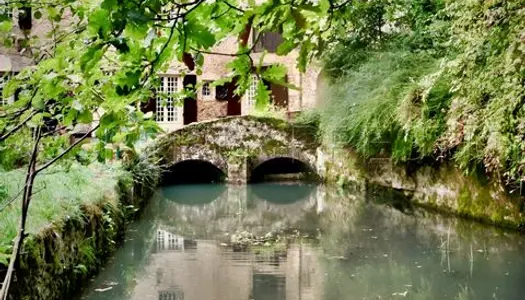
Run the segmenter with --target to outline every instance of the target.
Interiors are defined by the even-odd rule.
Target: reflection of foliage
[[[91,291],[95,288],[103,288],[112,287],[109,291],[102,293],[96,292],[90,292],[83,299],[89,300],[93,299],[100,300],[124,299],[132,293],[137,283],[136,276],[142,272],[147,260],[150,256],[155,241],[158,222],[154,220],[159,212],[158,202],[153,198],[150,202],[144,209],[140,219],[133,225],[129,231],[129,237],[123,248],[119,250],[113,259],[114,263],[109,264],[102,273],[98,276],[96,281],[92,283],[93,288],[87,287]]]

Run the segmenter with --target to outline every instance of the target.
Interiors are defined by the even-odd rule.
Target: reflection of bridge
[[[229,182],[244,182],[261,180],[266,174],[302,173],[317,174],[317,151],[318,144],[308,128],[300,127],[279,119],[244,116],[227,118],[193,124],[163,136],[157,140],[155,146],[159,151],[165,163],[170,166],[170,172],[164,179],[168,182],[190,181],[197,179],[202,182],[222,181],[224,179]]]
[[[322,209],[324,197],[319,195],[323,188],[313,185],[290,185],[265,184],[252,186],[242,185],[204,185],[191,188],[184,186],[164,187],[161,198],[159,226],[155,233],[155,247],[142,273],[137,279],[137,284],[130,299],[189,300],[209,299],[214,300],[296,300],[321,299],[323,291],[323,273],[317,250],[309,245],[301,243],[284,244],[278,247],[270,247],[257,252],[251,251],[237,252],[221,244],[221,240],[225,239],[225,233],[233,233],[244,228],[257,235],[262,235],[279,226],[292,227],[305,220],[305,215],[311,212],[315,215]],[[195,199],[196,195],[196,202],[184,201],[177,203],[179,199]],[[289,199],[289,195],[299,195],[294,199]],[[276,188],[280,193],[269,193]],[[315,225],[316,221],[306,220]]]
[[[304,227],[302,223],[307,222],[312,223],[307,228],[315,226],[315,220],[306,216],[316,216],[318,212],[322,210],[324,205],[324,198],[319,194],[325,192],[321,186],[307,185],[263,184],[259,185],[222,185],[174,186],[163,188],[162,197],[162,208],[160,214],[161,222],[170,230],[189,237],[199,239],[208,239],[221,238],[227,233],[233,233],[247,227],[252,233],[262,235],[275,229]]]
[[[245,300],[249,299],[262,300],[297,300],[322,299],[323,275],[322,270],[317,252],[311,246],[302,244],[292,244],[282,255],[260,255],[250,252],[233,252],[217,245],[216,241],[198,240],[196,248],[192,251],[172,251],[158,252],[152,255],[142,275],[139,277],[131,299],[188,300],[199,300],[203,299],[218,300]]]

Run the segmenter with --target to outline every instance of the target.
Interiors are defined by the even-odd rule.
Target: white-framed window
[[[4,106],[10,103],[11,103],[12,97],[4,97],[3,93],[5,84],[6,84],[10,77],[10,74],[6,73],[0,73],[0,106]]]
[[[161,85],[159,86],[156,98],[156,121],[158,122],[169,123],[178,121],[178,108],[175,102],[175,98],[174,94],[178,92],[179,86],[179,82],[178,77],[172,76],[160,76],[161,81]]]
[[[183,250],[183,239],[177,236],[170,233],[168,233],[168,250]]]
[[[249,87],[246,92],[246,102],[245,100],[246,107],[246,111],[249,112],[253,110],[255,106],[256,100],[257,87],[259,80],[259,79],[256,75],[252,75],[252,80]]]
[[[157,233],[157,251],[161,251],[165,249],[165,241],[164,232],[162,230],[158,230]]]
[[[211,92],[210,81],[205,81],[202,86],[202,96],[206,98],[211,96]]]

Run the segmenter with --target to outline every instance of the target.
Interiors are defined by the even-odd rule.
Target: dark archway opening
[[[251,171],[250,182],[279,181],[313,181],[317,178],[315,172],[305,163],[297,159],[286,157],[278,157],[266,161],[257,166]]]
[[[208,183],[213,183],[224,182],[225,177],[226,177],[224,172],[216,166],[209,162],[200,160],[185,160],[174,165],[162,175],[162,185],[185,184]]]

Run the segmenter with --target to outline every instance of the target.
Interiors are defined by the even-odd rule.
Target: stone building
[[[240,100],[233,99],[226,86],[212,86],[213,81],[227,77],[229,72],[226,65],[235,58],[223,54],[232,54],[236,52],[238,47],[237,37],[229,37],[222,41],[210,52],[220,54],[204,54],[204,65],[200,76],[175,60],[166,71],[158,74],[161,80],[160,90],[163,94],[177,92],[187,86],[195,85],[200,82],[203,86],[196,91],[196,99],[185,99],[181,103],[177,103],[171,98],[165,99],[160,96],[145,105],[145,109],[155,112],[156,119],[161,127],[168,132],[193,122],[223,117],[231,115],[243,115],[253,113],[255,100],[256,79]],[[267,82],[265,84],[271,93],[271,105],[291,117],[297,112],[315,106],[316,100],[316,90],[319,74],[319,68],[312,66],[304,73],[300,72],[296,66],[298,52],[294,51],[285,56],[278,56],[275,52],[281,41],[279,33],[263,33],[254,46],[254,33],[250,34],[249,47],[253,46],[252,59],[257,63],[266,50],[262,63],[264,68],[276,64],[283,64],[288,70],[286,81],[300,89],[293,89]],[[5,81],[9,76],[15,74],[32,63],[21,43],[15,42],[15,46],[9,49],[0,48],[0,92]],[[15,34],[22,39],[25,33],[29,35],[43,36],[50,31],[51,25],[43,19],[35,19],[30,9],[17,11],[13,11],[12,15],[15,20]],[[15,99],[6,99],[0,98],[0,105],[8,103]]]
[[[204,54],[204,64],[202,70],[202,74],[198,76],[191,72],[189,74],[186,67],[177,62],[173,63],[166,73],[160,74],[164,84],[164,91],[169,93],[173,89],[181,89],[185,83],[191,83],[202,81],[202,86],[196,93],[196,101],[187,98],[181,106],[168,103],[167,107],[157,110],[157,120],[161,126],[168,131],[193,122],[217,118],[232,115],[243,115],[251,113],[254,109],[257,79],[255,75],[251,85],[240,101],[228,98],[226,86],[212,86],[213,81],[226,77],[229,72],[227,65],[233,58],[225,54],[233,54],[237,51],[238,43],[236,37],[229,37],[216,46],[211,52],[216,54]],[[286,77],[287,82],[299,88],[299,90],[292,89],[268,82],[264,83],[271,93],[271,104],[276,108],[285,112],[288,116],[292,116],[297,112],[305,109],[314,107],[316,103],[316,87],[320,69],[315,66],[309,67],[305,73],[301,73],[296,66],[298,52],[294,51],[285,56],[279,56],[275,52],[282,38],[276,33],[267,33],[260,38],[257,45],[253,45],[255,34],[250,34],[251,38],[248,46],[253,48],[252,58],[256,62],[260,61],[261,57],[266,50],[262,62],[263,68],[276,64],[281,64],[287,67],[288,73]],[[160,97],[156,103],[160,104]],[[188,74],[183,77],[181,74]]]

